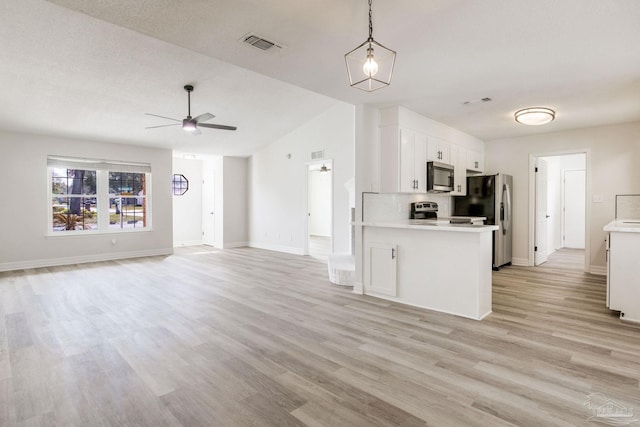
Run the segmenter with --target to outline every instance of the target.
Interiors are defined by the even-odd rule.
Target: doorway
[[[332,253],[332,230],[333,226],[332,222],[333,202],[333,162],[328,160],[307,164],[307,238],[306,253],[310,256],[319,259],[328,260],[328,256]]]
[[[530,188],[530,199],[533,203],[533,214],[530,223],[530,233],[533,243],[532,253],[530,253],[530,265],[552,268],[575,269],[585,271],[590,270],[590,256],[587,221],[588,211],[587,199],[588,189],[588,151],[571,153],[545,154],[531,157],[533,175]]]
[[[202,190],[202,244],[210,246],[215,246],[215,199],[214,195],[215,187],[215,174],[212,162],[204,162],[202,174],[203,181]]]

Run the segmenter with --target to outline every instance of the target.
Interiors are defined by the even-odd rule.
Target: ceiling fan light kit
[[[351,86],[365,91],[370,92],[377,90],[390,84],[393,72],[396,56],[396,52],[387,48],[373,39],[372,12],[372,0],[369,0],[369,36],[367,40],[351,51],[344,55],[348,74]]]
[[[519,123],[533,126],[542,125],[550,122],[555,119],[555,111],[549,108],[545,107],[531,107],[519,110],[514,113],[515,119]]]
[[[182,129],[194,135],[202,134],[198,127],[227,130],[231,130],[235,131],[237,128],[233,126],[203,123],[204,122],[212,119],[216,116],[210,113],[205,113],[195,117],[191,117],[190,100],[190,95],[194,88],[192,85],[185,85],[184,88],[188,95],[188,112],[187,117],[181,120],[149,113],[144,114],[178,122],[172,124],[146,127],[146,129],[182,125]]]

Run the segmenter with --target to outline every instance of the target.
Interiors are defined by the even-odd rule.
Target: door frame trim
[[[585,206],[585,249],[584,272],[590,272],[591,266],[591,231],[590,233],[591,217],[592,181],[591,176],[591,148],[577,148],[572,150],[566,150],[549,152],[533,153],[529,154],[529,201],[528,205],[529,209],[528,232],[528,266],[534,266],[535,224],[536,210],[535,197],[535,165],[537,157],[549,157],[578,154],[585,154],[585,173],[586,177]]]

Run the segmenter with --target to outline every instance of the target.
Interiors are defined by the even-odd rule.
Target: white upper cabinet
[[[450,145],[447,141],[434,137],[429,136],[428,139],[428,146],[427,157],[429,161],[434,161],[443,163],[450,164]]]
[[[427,141],[426,136],[407,129],[390,126],[381,129],[381,173],[380,192],[426,192],[426,181]]]
[[[468,150],[463,147],[451,144],[450,149],[450,157],[451,163],[454,167],[454,190],[449,194],[454,196],[465,195],[467,194],[467,183],[466,179],[467,159]]]
[[[399,192],[426,192],[426,158],[427,144],[425,136],[405,129],[400,129],[400,173]]]
[[[476,138],[399,106],[380,109],[379,120],[379,152],[376,158],[379,162],[379,191],[383,193],[426,193],[426,162],[432,161],[455,166],[455,190],[452,195],[466,194],[466,173],[480,173],[484,171],[483,143]]]
[[[466,169],[473,172],[482,173],[484,170],[484,155],[480,152],[469,150],[467,153],[467,160]]]

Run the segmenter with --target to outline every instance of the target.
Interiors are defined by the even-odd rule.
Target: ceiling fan
[[[236,131],[237,127],[232,126],[204,123],[203,122],[213,119],[215,116],[209,113],[205,113],[195,117],[191,117],[190,99],[190,95],[194,88],[192,85],[185,85],[184,88],[188,95],[188,113],[187,117],[181,120],[149,113],[144,114],[178,122],[172,124],[146,127],[146,129],[174,126],[182,125],[182,129],[195,135],[202,134],[198,127]]]

